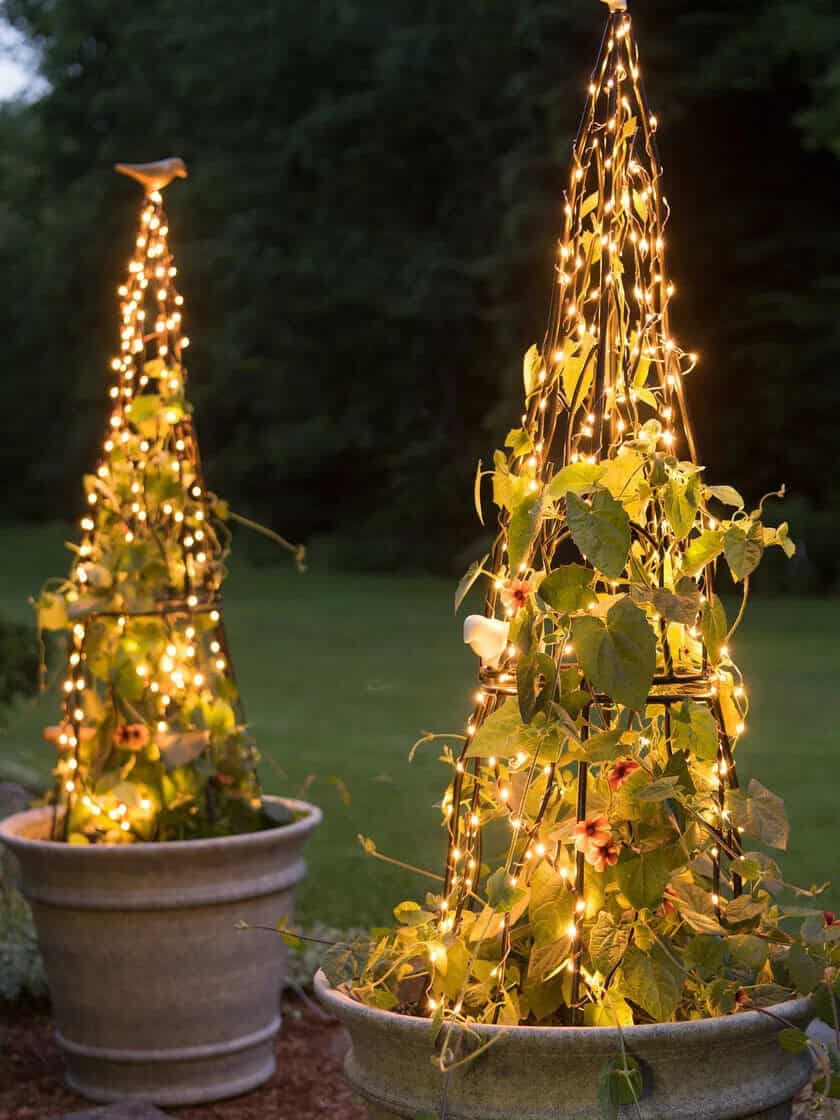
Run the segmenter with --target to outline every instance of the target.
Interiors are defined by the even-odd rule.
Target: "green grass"
[[[321,805],[326,819],[309,848],[310,876],[298,903],[301,919],[343,926],[386,921],[390,908],[404,897],[422,897],[428,882],[364,856],[355,837],[361,832],[374,838],[381,852],[432,870],[440,870],[443,836],[437,804],[448,777],[434,745],[422,747],[411,766],[406,753],[423,730],[461,731],[474,681],[475,661],[460,640],[460,622],[451,614],[452,586],[445,579],[328,575],[315,570],[302,577],[282,565],[268,568],[236,567],[226,589],[226,618],[249,717],[264,756],[263,778],[268,791],[298,794],[310,774],[320,778],[307,795]],[[836,875],[840,830],[837,808],[840,747],[832,698],[837,695],[839,601],[755,600],[734,649],[747,676],[754,708],[741,749],[741,771],[755,776],[787,799],[794,835],[784,868],[791,881],[807,884]],[[5,567],[0,614],[24,620],[30,618],[27,596],[36,593],[43,577],[65,570],[58,529],[0,530]],[[0,744],[0,758],[35,767],[46,779],[52,760],[50,747],[40,738],[40,727],[55,720],[55,698],[47,697],[15,710]],[[329,779],[338,778],[347,785],[353,801],[345,806]],[[828,896],[840,910],[840,889]]]

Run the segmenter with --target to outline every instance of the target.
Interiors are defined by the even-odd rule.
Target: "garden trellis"
[[[181,159],[170,159],[154,165],[118,165],[117,170],[138,180],[145,191],[132,258],[119,291],[119,351],[111,361],[113,379],[106,433],[95,472],[85,477],[86,509],[69,581],[41,599],[41,626],[70,632],[62,722],[46,733],[58,746],[56,837],[77,842],[166,839],[256,828],[260,806],[255,749],[248,738],[222,616],[220,594],[228,548],[227,509],[206,487],[191,408],[186,397],[187,372],[183,362],[189,339],[183,332],[183,297],[178,290],[162,191],[173,178],[187,175]]]
[[[429,1011],[460,1017],[470,985],[482,987],[489,1021],[516,1023],[528,1015],[568,1023],[634,1021],[626,997],[654,1018],[663,1017],[655,994],[641,995],[624,953],[638,955],[644,940],[666,972],[675,959],[645,916],[677,911],[694,932],[723,932],[721,921],[743,886],[742,834],[746,831],[780,848],[787,837],[781,802],[756,782],[747,795],[740,789],[734,754],[748,711],[743,681],[728,649],[731,627],[714,585],[717,562],[723,556],[746,601],[750,575],[770,544],[793,554],[786,527],[764,528],[762,506],[748,514],[734,488],[707,485],[698,458],[683,386],[699,359],[678,344],[669,321],[675,287],[667,271],[665,233],[669,215],[656,139],[658,122],[648,103],[632,23],[623,3],[612,3],[573,154],[548,327],[542,347],[524,357],[525,411],[488,472],[479,467],[475,497],[480,515],[483,478],[491,475],[500,528],[492,552],[468,572],[458,591],[456,606],[480,578],[488,579],[485,614],[467,619],[464,636],[481,658],[479,688],[460,751],[447,754],[455,773],[443,805],[450,842],[430,958]],[[624,962],[623,988],[601,1020],[597,1007]],[[608,895],[626,910],[619,919],[604,910]]]

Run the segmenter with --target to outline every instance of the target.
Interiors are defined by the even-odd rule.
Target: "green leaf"
[[[425,925],[434,920],[435,916],[431,911],[424,911],[416,901],[407,900],[397,905],[393,911],[395,919],[401,924],[412,928],[416,928]]]
[[[374,946],[367,939],[360,939],[351,943],[343,943],[332,946],[325,952],[321,962],[321,966],[331,986],[336,987],[344,983],[356,981],[364,974],[369,957]]]
[[[670,845],[647,853],[620,860],[613,870],[616,883],[635,909],[654,909],[659,906],[674,870],[685,857],[679,845]]]
[[[681,569],[683,576],[696,576],[709,564],[718,557],[723,550],[724,544],[724,533],[719,530],[706,530],[690,542],[684,555]]]
[[[454,600],[454,607],[456,613],[466,597],[483,571],[484,566],[489,558],[489,554],[486,554],[482,559],[471,564],[469,568],[460,581],[456,590]]]
[[[152,422],[156,421],[161,410],[161,397],[157,394],[150,393],[136,396],[126,408],[126,412],[132,423],[139,428]]]
[[[799,1028],[792,1027],[781,1030],[777,1035],[777,1039],[782,1049],[789,1053],[798,1054],[806,1052],[810,1044],[807,1034]]]
[[[532,345],[525,353],[523,361],[523,380],[526,398],[531,396],[538,387],[540,383],[539,378],[539,374],[543,367],[542,357],[536,345]]]
[[[477,466],[474,484],[474,503],[478,518],[482,526],[485,525],[482,505],[481,490],[482,481],[484,476],[482,461],[479,459]]]
[[[564,969],[558,973],[556,969],[562,965],[564,955],[567,960],[569,941],[565,941],[565,950],[559,945],[553,958],[551,954],[554,947],[532,950],[528,973],[523,988],[523,993],[535,1018],[540,1021],[550,1018],[566,1001],[565,987],[567,974]],[[545,975],[551,972],[555,973],[550,980],[545,980]],[[533,975],[531,967],[532,963],[534,967]]]
[[[730,872],[734,875],[738,875],[745,882],[755,882],[762,878],[762,864],[757,860],[747,856],[742,856],[730,863]]]
[[[634,1018],[632,1008],[624,999],[617,996],[612,992],[606,992],[603,1004],[588,1003],[584,1009],[584,1026],[612,1028],[633,1026]]]
[[[592,360],[592,354],[595,343],[594,335],[587,333],[581,340],[566,339],[564,346],[561,374],[563,392],[570,407],[575,411],[581,406],[590,390],[594,377],[594,364]]]
[[[542,861],[535,870],[530,881],[530,895],[528,907],[529,919],[537,946],[545,946],[560,941],[568,936],[568,927],[573,918],[576,898],[567,881],[546,862]],[[568,940],[566,950],[568,954]]]
[[[696,701],[684,701],[672,707],[672,725],[673,745],[676,750],[688,752],[697,758],[707,761],[715,761],[718,753],[718,725],[710,708],[704,703]]]
[[[625,954],[621,971],[621,988],[625,997],[638,1005],[658,1022],[667,1022],[673,1018],[681,996],[683,984],[682,974],[657,945],[648,955],[631,944]]]
[[[608,911],[601,910],[591,931],[589,946],[593,967],[606,977],[615,969],[620,962],[629,943],[631,930],[630,925],[617,923]]]
[[[604,620],[592,617],[575,618],[572,624],[572,635],[580,664],[591,683],[615,702],[636,710],[642,710],[645,706],[656,668],[656,637],[643,611],[633,603],[629,596],[623,596],[610,608]]]
[[[682,540],[689,534],[695,523],[700,504],[700,475],[694,474],[686,482],[673,477],[664,489],[663,496],[664,510],[674,537],[678,540]]]
[[[800,936],[805,943],[817,949],[821,948],[827,944],[833,944],[840,943],[840,925],[826,925],[821,912],[807,917],[800,928]]]
[[[38,626],[40,630],[56,631],[68,629],[69,623],[66,601],[62,595],[51,592],[44,592],[40,597],[37,604]]]
[[[695,582],[689,579],[680,580],[680,586],[676,592],[665,589],[655,589],[650,594],[651,601],[658,612],[666,621],[691,626],[695,622],[697,614],[700,609],[700,593]]]
[[[631,539],[629,518],[622,505],[605,490],[599,490],[594,495],[591,506],[570,491],[567,496],[568,522],[573,541],[583,555],[602,573],[610,579],[619,579],[625,569],[630,549]]]
[[[545,488],[545,495],[547,500],[556,501],[566,497],[570,492],[578,495],[592,491],[607,469],[601,464],[592,464],[582,461],[568,465],[559,471],[551,480]]]
[[[698,971],[704,979],[708,980],[718,974],[724,962],[725,950],[723,939],[719,936],[708,934],[700,934],[689,941],[684,951],[683,957],[686,967]]]
[[[210,744],[210,735],[208,731],[193,730],[178,732],[156,732],[154,741],[160,751],[164,763],[167,769],[171,770],[194,761],[206,751]]]
[[[510,430],[505,441],[505,446],[511,449],[511,454],[513,458],[520,458],[533,450],[533,442],[529,433],[521,428]]]
[[[601,732],[589,737],[577,748],[571,752],[571,758],[575,758],[592,763],[614,760],[627,751],[621,741],[623,732],[619,727],[608,731]]]
[[[496,913],[509,913],[517,903],[525,897],[526,892],[513,884],[513,880],[509,873],[504,867],[501,867],[487,879],[486,888],[488,903]]]
[[[570,667],[558,673],[558,680],[560,688],[559,704],[574,720],[591,700],[591,694],[581,689],[581,678],[579,670],[574,667]]]
[[[464,943],[460,940],[455,940],[446,946],[447,966],[444,987],[445,992],[450,998],[455,999],[460,995],[468,976],[471,954]]]
[[[795,943],[791,947],[784,963],[785,967],[793,985],[800,994],[807,995],[812,993],[822,980],[823,971],[819,964],[806,950],[802,945]]]
[[[545,707],[553,691],[556,677],[556,666],[554,660],[545,653],[536,653],[521,659],[517,667],[517,689],[520,714],[524,723],[529,724],[537,712]]]
[[[655,803],[664,801],[675,796],[676,790],[680,780],[676,775],[661,778],[635,790],[632,796],[638,801]]]
[[[485,720],[470,742],[466,757],[486,757],[495,756],[506,758],[516,754],[526,729],[521,720],[517,705],[510,703],[505,703]]]
[[[746,795],[742,790],[728,790],[726,794],[726,805],[735,827],[743,828],[746,833],[779,850],[786,850],[789,838],[789,825],[785,811],[783,800],[767,789],[755,779],[751,779]]]
[[[724,912],[727,923],[731,926],[740,924],[748,921],[752,921],[767,910],[769,903],[768,897],[756,899],[746,893],[736,897],[725,904]],[[734,873],[735,864],[734,860],[731,869]]]
[[[726,485],[719,486],[708,486],[704,487],[704,495],[707,499],[713,498],[726,505],[734,507],[737,509],[743,509],[744,505],[743,499],[737,490],[730,486]]]
[[[615,1059],[609,1074],[610,1082],[610,1094],[613,1104],[620,1106],[637,1104],[641,1098],[643,1090],[643,1075],[638,1061],[632,1056],[626,1054]]]
[[[221,738],[233,732],[236,727],[236,714],[230,703],[218,696],[210,701],[202,701],[200,708],[203,725],[213,738]]]
[[[643,1090],[643,1078],[636,1059],[626,1054],[615,1058],[605,1067],[600,1076],[598,1086],[598,1097],[601,1113],[604,1120],[617,1120],[620,1108],[625,1105],[637,1105]]]
[[[686,752],[676,750],[671,753],[662,776],[666,777],[671,776],[678,778],[678,787],[685,793],[691,796],[696,793],[696,787],[691,774],[689,763],[689,757]]]
[[[288,916],[284,916],[277,924],[275,928],[279,935],[282,941],[288,948],[297,950],[302,948],[304,944],[300,937],[291,929],[287,928]],[[239,928],[248,929],[247,923],[243,923]]]
[[[695,933],[721,935],[724,931],[717,918],[711,893],[693,882],[679,875],[671,884],[670,896],[683,920]]]
[[[391,1010],[398,1005],[398,1001],[395,995],[386,989],[378,988],[367,993],[365,997],[365,1001],[367,1005],[385,1011]]]
[[[511,571],[516,571],[521,563],[525,560],[536,536],[542,516],[542,496],[538,493],[533,493],[528,495],[513,508],[508,533],[508,554]]]
[[[701,625],[703,639],[712,665],[716,665],[720,662],[721,648],[725,643],[728,632],[728,622],[726,612],[721,600],[717,595],[713,595],[711,599],[703,604]]]
[[[835,1027],[835,1014],[840,1016],[840,973],[835,972],[835,977],[830,991],[827,982],[821,983],[813,994],[814,1008],[815,1016],[833,1028]]]
[[[787,521],[778,526],[775,532],[775,543],[782,549],[787,559],[792,559],[796,554],[797,548],[795,542],[789,537],[789,527]]]
[[[594,572],[590,569],[577,564],[569,564],[556,569],[541,582],[537,593],[551,608],[564,614],[570,614],[584,607],[592,598],[592,587]]]
[[[734,580],[738,582],[750,575],[760,564],[764,550],[764,540],[762,527],[759,522],[751,522],[747,532],[739,525],[732,525],[726,531],[724,537],[724,553]]]
[[[768,943],[761,938],[748,934],[737,934],[725,938],[730,957],[735,967],[744,969],[752,973],[757,973],[762,969],[768,958],[769,950]]]

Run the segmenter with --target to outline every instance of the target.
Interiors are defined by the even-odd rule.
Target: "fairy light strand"
[[[649,108],[630,16],[617,8],[609,15],[574,149],[546,336],[521,423],[530,449],[511,464],[531,478],[530,489],[537,495],[565,465],[614,458],[627,432],[637,432],[647,420],[657,420],[660,449],[697,463],[696,449],[682,383],[698,364],[697,354],[684,352],[670,330],[670,308],[677,290],[666,269],[668,205],[662,193],[662,170],[656,143],[658,120]],[[517,649],[511,645],[494,665],[484,662],[461,753],[454,759],[451,798],[447,803],[448,849],[439,923],[442,936],[457,930],[463,912],[475,908],[474,880],[461,869],[480,866],[485,802],[506,814],[512,835],[504,864],[514,883],[525,885],[543,859],[561,872],[573,897],[568,966],[572,976],[571,1021],[580,1023],[582,931],[587,909],[584,855],[577,851],[572,873],[539,838],[542,819],[552,802],[567,796],[570,784],[576,788],[576,820],[581,825],[587,813],[587,763],[579,763],[573,779],[553,765],[529,768],[521,797],[509,797],[512,759],[472,758],[469,746],[488,718],[516,694]],[[727,819],[724,790],[739,788],[733,753],[743,722],[729,735],[717,691],[717,679],[741,679],[725,650],[716,670],[699,635],[684,633],[679,650],[672,649],[667,625],[659,620],[660,663],[649,708],[662,714],[666,751],[672,750],[672,707],[690,695],[712,706],[720,737],[710,824],[733,854],[740,852],[740,836]],[[538,570],[548,571],[565,534],[555,521],[542,525],[521,572],[509,571],[506,556],[510,514],[502,509],[496,540],[487,566],[492,574],[484,604],[487,619],[510,618],[501,601],[509,582]],[[663,519],[649,521],[642,543],[659,584],[664,587],[666,556],[680,553]],[[512,923],[502,922],[500,960],[494,972],[501,1007]],[[723,851],[712,844],[714,896],[720,914]],[[576,664],[571,644],[564,638],[555,644],[553,656],[559,668]],[[610,707],[597,697],[590,717],[601,727],[609,726]],[[526,820],[525,794],[543,782],[536,812]],[[701,573],[701,590],[708,601],[714,596],[713,571],[708,567]],[[745,712],[743,686],[735,690],[736,706]],[[443,998],[435,1006],[450,1010],[456,1001]],[[741,892],[740,879],[731,876],[733,894]]]

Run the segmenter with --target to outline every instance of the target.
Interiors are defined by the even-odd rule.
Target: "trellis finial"
[[[124,163],[116,164],[114,169],[118,172],[133,178],[143,186],[147,194],[162,190],[175,178],[187,178],[187,171],[184,162],[180,157],[171,157],[157,162],[141,164],[128,164]]]

